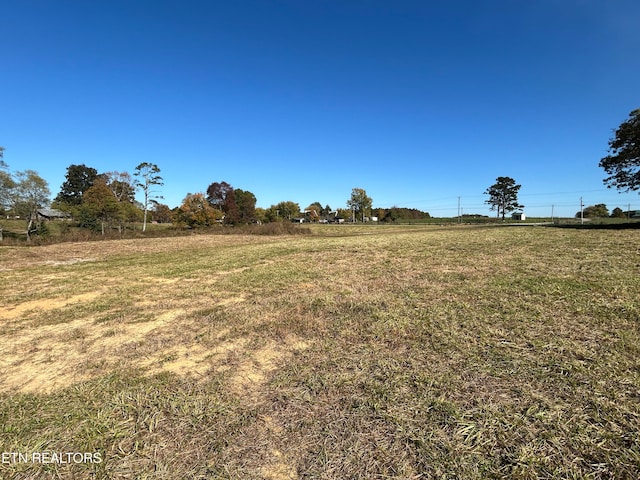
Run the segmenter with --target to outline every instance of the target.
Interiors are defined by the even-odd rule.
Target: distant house
[[[526,217],[524,213],[522,212],[518,213],[516,213],[512,214],[512,219],[515,220],[519,220],[523,221],[526,220]]]
[[[70,214],[56,209],[41,208],[43,209],[38,209],[37,214],[39,220],[62,220],[71,218]]]

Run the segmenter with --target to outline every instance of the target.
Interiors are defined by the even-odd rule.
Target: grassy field
[[[196,236],[63,244],[37,247],[0,247],[0,454],[0,478],[185,479],[189,478],[296,479],[331,479],[640,478],[640,230],[579,230],[533,227],[376,226],[314,226],[308,236]],[[33,461],[33,452],[86,452],[101,461],[50,463]],[[29,455],[29,461],[17,461],[11,452]]]

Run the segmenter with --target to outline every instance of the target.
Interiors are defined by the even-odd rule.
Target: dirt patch
[[[75,318],[60,309],[74,305],[90,303],[110,290],[104,289],[68,297],[56,297],[25,302],[0,311],[0,321],[2,340],[0,347],[0,370],[4,372],[0,382],[0,391],[16,391],[36,393],[50,392],[77,382],[93,378],[116,368],[143,368],[152,373],[167,371],[183,376],[201,377],[210,369],[230,365],[226,360],[229,353],[242,350],[246,339],[223,340],[228,333],[222,332],[218,335],[219,344],[210,338],[203,344],[195,340],[195,332],[186,332],[191,327],[188,315],[200,308],[211,308],[211,298],[203,297],[197,301],[176,299],[170,291],[155,294],[163,300],[144,299],[129,311],[120,309],[121,314],[99,309],[92,315]],[[222,308],[246,301],[244,295],[228,295],[212,303]],[[149,312],[158,312],[150,319]],[[60,322],[55,322],[56,316],[60,316]],[[174,289],[171,283],[166,288]]]
[[[272,449],[268,452],[272,460],[269,464],[262,468],[262,473],[265,479],[270,480],[295,480],[299,478],[297,474],[296,467],[290,463],[284,454],[279,449]]]
[[[231,379],[230,385],[233,391],[245,398],[256,400],[269,375],[275,371],[279,366],[292,356],[296,350],[300,351],[309,347],[307,343],[295,337],[291,337],[285,341],[283,345],[272,342],[267,343],[267,345],[252,352],[246,359],[239,363],[234,375]]]
[[[229,385],[232,391],[248,403],[257,404],[264,402],[266,384],[272,374],[292,357],[296,351],[301,351],[308,348],[308,343],[294,336],[289,336],[283,343],[269,342],[262,347],[252,351],[237,365],[230,379]],[[264,464],[260,470],[262,477],[268,480],[295,480],[299,478],[296,467],[297,461],[286,451],[285,430],[271,415],[266,414],[261,416],[258,426],[259,436],[265,440],[261,443],[265,448],[263,455]]]
[[[0,312],[0,320],[11,320],[19,318],[27,312],[36,310],[43,311],[48,311],[65,307],[69,305],[91,301],[98,297],[103,292],[99,291],[95,291],[70,297],[65,297],[42,299],[32,301],[24,302],[15,306],[4,307]]]
[[[171,372],[181,376],[202,377],[209,369],[211,364],[207,361],[211,353],[208,349],[200,345],[182,345],[162,352],[162,358],[156,357],[142,364],[147,365],[149,374],[154,374],[163,371]]]
[[[229,332],[226,330],[216,335],[221,342],[214,346],[208,346],[194,342],[184,344],[157,352],[138,364],[151,375],[165,371],[194,378],[202,378],[212,368],[222,371],[228,369],[228,358],[243,351],[247,342],[247,338],[238,338],[230,340],[221,340]]]
[[[21,328],[4,336],[0,353],[0,367],[4,373],[0,387],[2,391],[14,390],[36,393],[50,392],[77,382],[89,379],[103,372],[103,368],[120,360],[112,354],[118,347],[126,343],[140,341],[157,329],[166,326],[183,314],[184,310],[174,310],[165,312],[152,321],[126,324],[96,324],[91,319],[84,318],[59,324],[40,326],[36,328]],[[83,296],[84,301],[96,297],[94,296]]]
[[[296,480],[299,478],[295,464],[296,462],[279,448],[271,447],[268,451],[267,458],[269,459],[263,467],[261,472],[264,478],[268,480]],[[264,435],[268,438],[272,439],[282,437],[284,429],[270,416],[262,416]]]

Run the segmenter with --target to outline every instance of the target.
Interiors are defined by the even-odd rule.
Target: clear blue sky
[[[456,216],[458,195],[465,213],[490,214],[483,193],[500,176],[511,176],[522,185],[520,200],[529,216],[551,214],[571,216],[578,210],[581,195],[586,205],[598,203],[640,209],[639,193],[620,194],[603,186],[604,171],[597,166],[615,129],[640,103],[640,3],[636,0],[456,0],[444,2],[389,0],[201,0],[5,0],[0,3],[0,144],[6,148],[5,160],[13,170],[34,169],[49,182],[53,197],[59,192],[68,165],[84,163],[101,171],[130,171],[142,161],[158,164],[166,182],[162,190],[167,204],[177,207],[187,193],[203,192],[215,180],[254,192],[262,208],[289,199],[304,207],[315,201],[343,208],[353,187],[365,188],[377,207],[404,206],[428,211],[435,216]]]

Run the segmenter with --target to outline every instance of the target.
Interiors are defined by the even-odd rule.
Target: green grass
[[[4,372],[0,402],[0,450],[26,452],[46,450],[101,452],[101,464],[62,465],[0,464],[1,478],[272,478],[466,478],[637,478],[640,474],[640,309],[639,230],[408,226],[315,226],[305,237],[210,236],[106,242],[65,251],[65,246],[0,249],[0,258],[11,281],[0,288],[7,313],[23,304],[32,308],[0,318]],[[73,305],[59,301],[63,296],[79,298]],[[68,258],[92,258],[86,262],[67,263]]]

